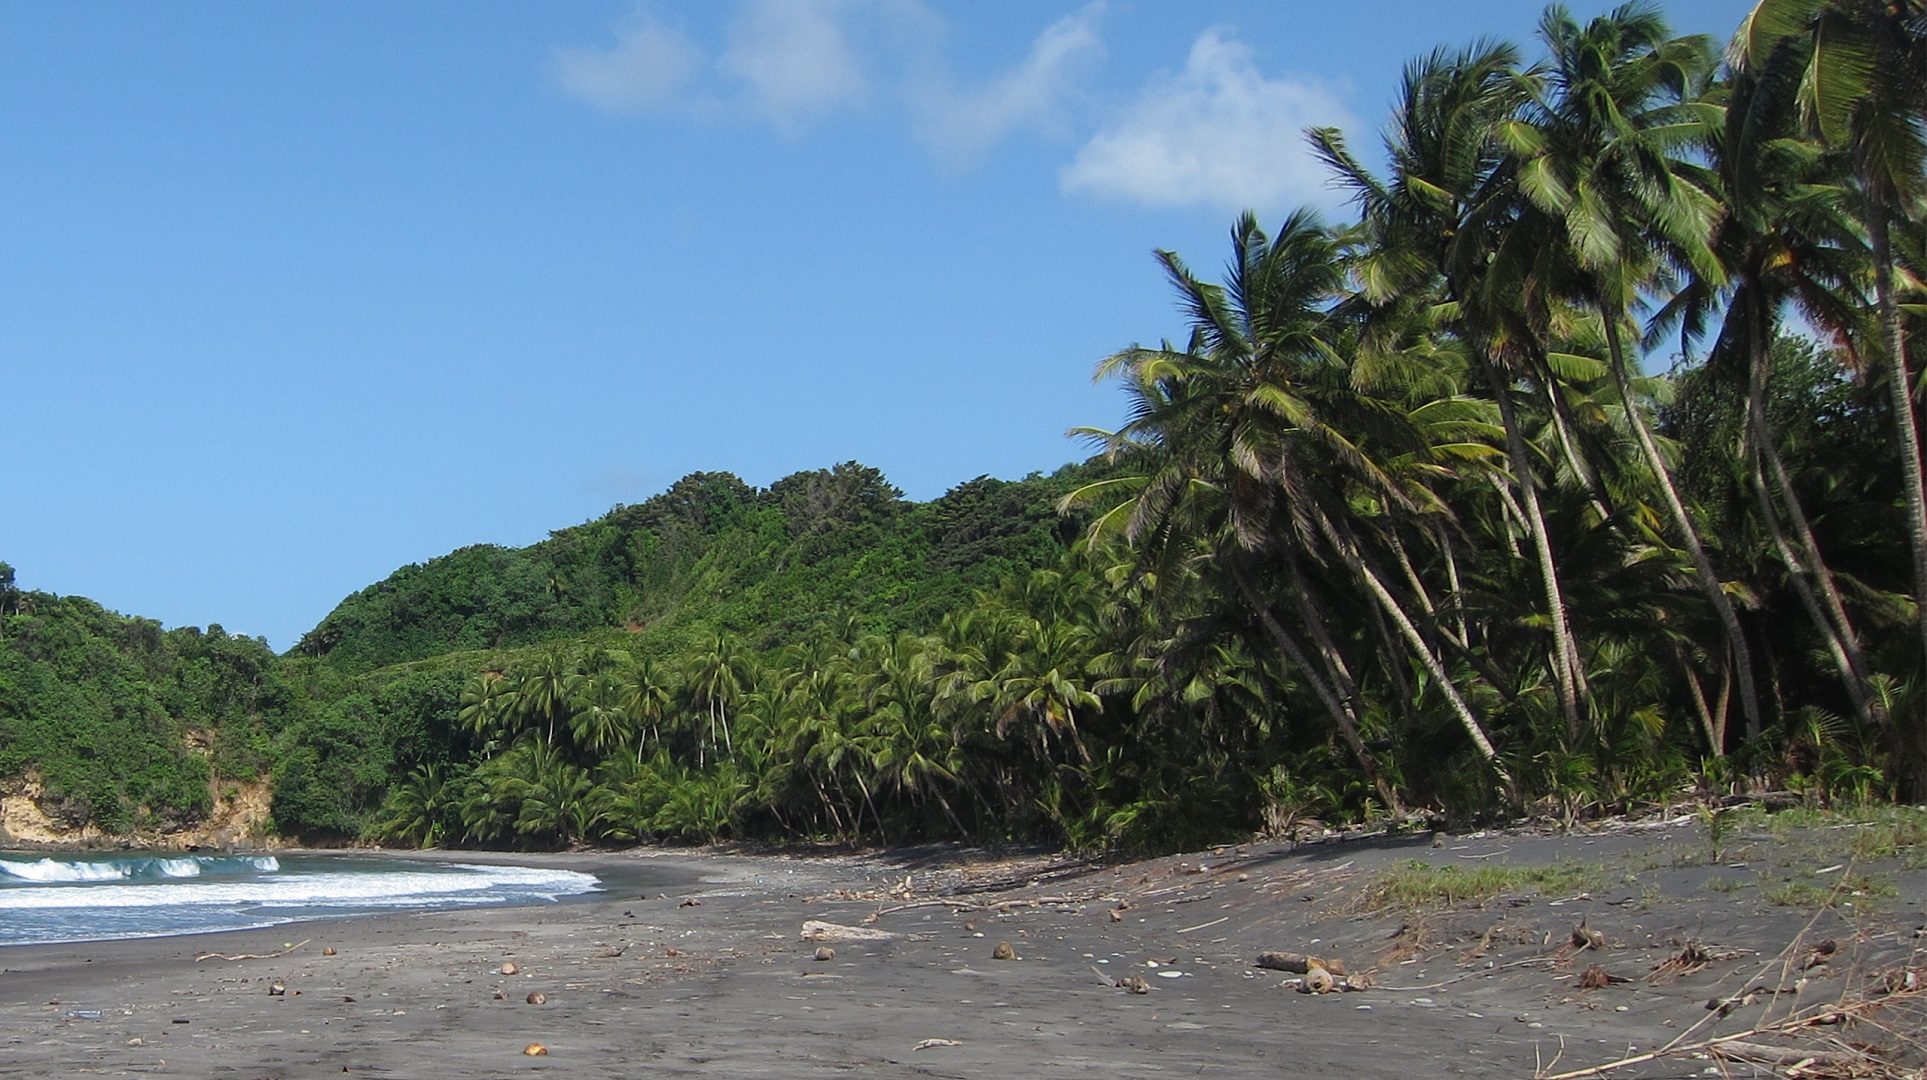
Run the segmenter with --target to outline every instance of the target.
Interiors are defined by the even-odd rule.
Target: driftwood
[[[300,942],[278,951],[258,954],[225,954],[213,952],[203,953],[196,956],[196,963],[212,959],[216,959],[230,962],[235,961],[272,958],[288,955],[309,943],[313,939],[305,939]]]
[[[1853,1052],[1794,1047],[1775,1046],[1741,1041],[1736,1041],[1719,1045],[1710,1051],[1716,1056],[1752,1063],[1775,1065],[1796,1065],[1805,1064],[1844,1065],[1864,1060],[1864,1055]]]
[[[1253,964],[1259,968],[1284,971],[1296,974],[1306,974],[1314,967],[1322,969],[1334,976],[1343,976],[1348,973],[1344,961],[1290,952],[1266,951],[1259,954]]]
[[[831,923],[819,920],[807,920],[802,925],[801,938],[806,941],[878,941],[895,939],[898,935],[893,932]]]

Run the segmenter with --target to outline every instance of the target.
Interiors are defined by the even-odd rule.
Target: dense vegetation
[[[867,839],[1042,836],[1077,844],[1173,844],[1318,817],[1604,811],[1730,785],[1800,786],[1818,801],[1927,796],[1927,519],[1915,385],[1927,266],[1927,2],[1762,0],[1720,63],[1712,41],[1674,37],[1656,10],[1634,4],[1583,24],[1556,7],[1540,22],[1538,61],[1503,43],[1439,50],[1410,64],[1386,131],[1386,173],[1365,166],[1340,131],[1309,135],[1358,208],[1352,220],[1238,221],[1222,282],[1199,279],[1174,252],[1158,253],[1189,329],[1181,344],[1126,348],[1098,365],[1130,401],[1122,429],[1089,432],[1100,461],[1017,484],[976,480],[927,505],[908,504],[874,471],[853,464],[784,479],[763,492],[711,473],[521,551],[474,547],[402,572],[346,601],[269,674],[288,694],[250,712],[283,829],[424,843],[520,845],[757,835]],[[53,740],[4,731],[0,764],[37,766],[53,788]],[[1683,361],[1667,378],[1648,375],[1637,354],[1676,345]],[[31,694],[7,657],[0,708],[19,710]],[[20,650],[18,598],[0,649]],[[62,722],[38,703],[24,730]]]

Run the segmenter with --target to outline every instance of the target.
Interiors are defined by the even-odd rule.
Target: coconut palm
[[[1131,423],[1105,439],[1115,452],[1144,452],[1161,467],[1137,482],[1135,496],[1098,521],[1168,554],[1213,517],[1223,523],[1208,528],[1237,586],[1254,608],[1266,608],[1251,556],[1262,555],[1293,589],[1323,566],[1342,565],[1367,606],[1391,624],[1393,636],[1425,670],[1481,757],[1505,787],[1511,781],[1483,724],[1445,670],[1437,649],[1384,576],[1370,547],[1400,522],[1439,507],[1434,500],[1387,469],[1388,457],[1408,453],[1420,437],[1400,403],[1358,388],[1345,355],[1347,326],[1331,312],[1342,286],[1337,247],[1331,235],[1310,215],[1300,213],[1269,239],[1247,213],[1234,230],[1234,251],[1225,286],[1206,285],[1170,251],[1158,254],[1194,325],[1189,348],[1127,349],[1101,364],[1100,374],[1121,374],[1134,398]],[[1369,776],[1378,772],[1352,713],[1326,682],[1321,694],[1344,740]],[[1266,629],[1300,672],[1317,672],[1272,619]],[[1354,505],[1378,505],[1382,514],[1360,516]],[[1398,804],[1388,785],[1379,784],[1390,805]]]
[[[1913,565],[1919,653],[1927,663],[1927,491],[1905,323],[1898,295],[1895,223],[1918,219],[1927,192],[1927,0],[1760,0],[1742,23],[1730,49],[1736,67],[1754,72],[1776,64],[1796,64],[1800,73],[1799,102],[1807,130],[1825,145],[1848,151],[1871,253],[1878,333],[1865,353],[1883,366],[1900,459]],[[1914,716],[1904,738],[1909,790],[1927,790],[1927,714]]]
[[[1701,37],[1674,38],[1655,8],[1631,3],[1581,26],[1562,6],[1548,7],[1539,32],[1552,57],[1524,121],[1502,127],[1506,144],[1516,157],[1517,186],[1528,208],[1515,227],[1535,239],[1537,275],[1546,291],[1564,294],[1598,315],[1607,348],[1610,372],[1630,430],[1719,622],[1731,655],[1749,736],[1761,731],[1762,717],[1751,650],[1737,616],[1633,389],[1623,330],[1637,295],[1670,258],[1719,285],[1725,272],[1709,243],[1719,204],[1692,176],[1680,155],[1712,130],[1708,120],[1718,114],[1696,99],[1713,67],[1711,44]]]
[[[1348,266],[1372,315],[1364,341],[1371,343],[1381,325],[1403,333],[1420,305],[1431,305],[1444,328],[1462,338],[1500,412],[1511,476],[1501,499],[1516,504],[1511,515],[1529,538],[1551,639],[1550,658],[1559,704],[1570,735],[1579,735],[1586,670],[1578,647],[1541,496],[1545,484],[1521,417],[1521,392],[1536,393],[1564,432],[1563,408],[1545,352],[1523,327],[1525,310],[1540,292],[1521,274],[1533,251],[1515,242],[1516,175],[1498,135],[1529,101],[1537,72],[1521,71],[1515,47],[1483,41],[1462,50],[1439,49],[1407,66],[1386,144],[1392,172],[1382,180],[1357,160],[1338,129],[1313,129],[1311,142],[1361,208],[1360,247]],[[1585,478],[1584,460],[1572,453],[1575,474]]]

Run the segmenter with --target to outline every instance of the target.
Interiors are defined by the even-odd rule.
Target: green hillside
[[[1086,465],[1012,482],[981,476],[928,503],[909,503],[877,470],[853,462],[792,475],[759,490],[726,473],[692,473],[645,503],[623,507],[520,550],[480,544],[406,568],[344,600],[293,651],[353,673],[456,651],[512,648],[614,628],[644,634],[649,650],[667,655],[717,632],[734,633],[758,650],[801,641],[811,632],[845,621],[876,631],[926,630],[980,589],[1059,558],[1077,527],[1054,510],[1057,500],[1095,473]]]

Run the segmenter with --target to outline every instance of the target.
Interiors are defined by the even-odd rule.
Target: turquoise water
[[[386,911],[551,903],[600,890],[594,875],[561,869],[339,855],[216,855],[126,852],[114,856],[46,855],[0,852],[0,946],[160,936],[260,927],[298,921]]]

